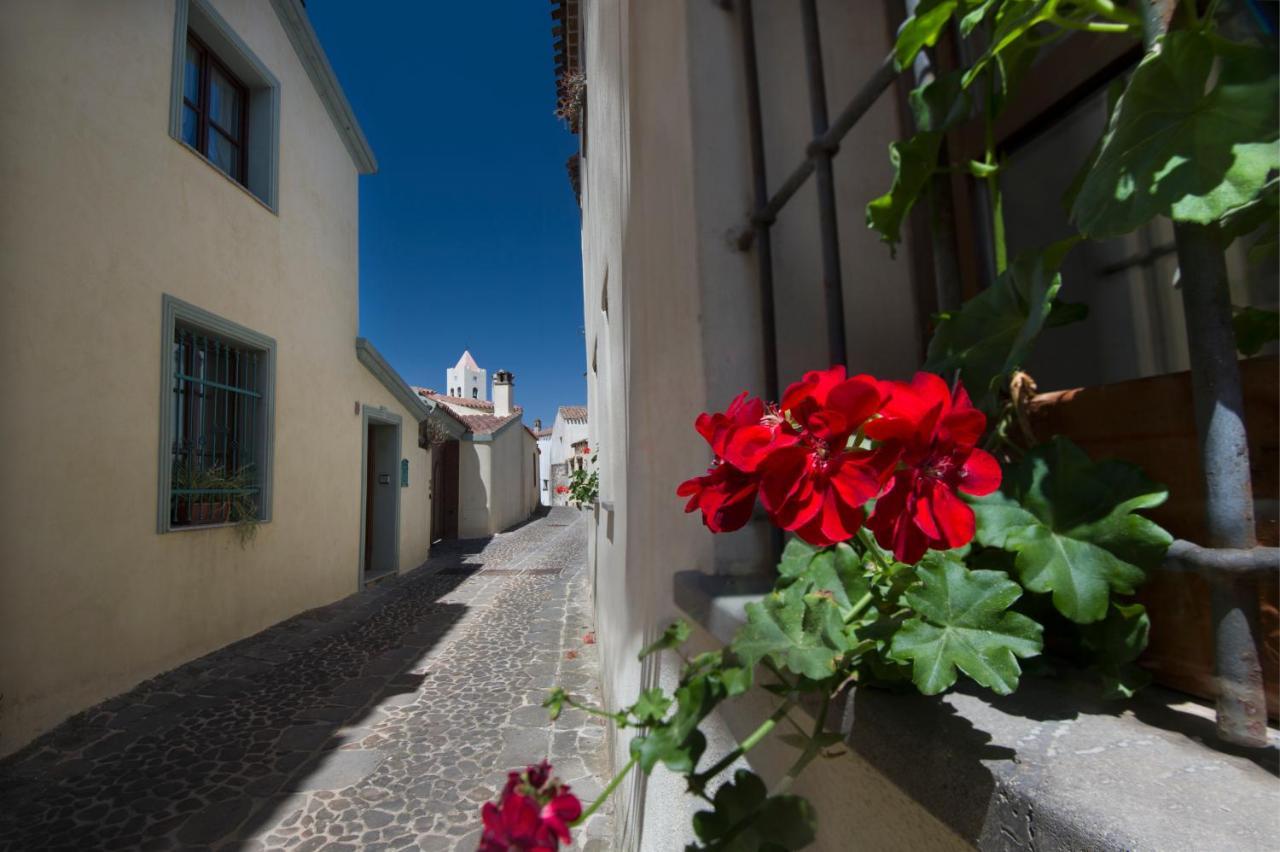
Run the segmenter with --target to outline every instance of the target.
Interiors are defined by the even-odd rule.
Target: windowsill
[[[1172,691],[1151,687],[1129,702],[1101,702],[1096,685],[1077,674],[1052,679],[1025,677],[1017,694],[1002,698],[975,686],[932,697],[865,688],[852,690],[829,719],[838,719],[848,747],[964,839],[983,848],[1162,849],[1267,848],[1273,843],[1280,793],[1275,774],[1280,763],[1275,730],[1269,749],[1252,750],[1213,747],[1214,711]],[[675,601],[683,611],[721,643],[728,643],[745,619],[744,606],[770,589],[770,578],[713,576],[683,571],[675,576]]]
[[[198,158],[225,180],[261,206],[270,213],[278,218],[278,210],[258,196],[247,187],[233,178],[212,162],[206,155],[183,140],[171,135],[172,139],[183,148]]]
[[[237,522],[222,522],[224,523],[210,524],[188,525],[170,526],[165,529],[165,533],[173,533],[199,531],[233,528],[238,526]],[[258,526],[263,526],[269,524],[271,520],[258,520]]]

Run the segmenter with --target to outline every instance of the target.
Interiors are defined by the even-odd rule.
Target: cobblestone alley
[[[558,509],[492,539],[452,542],[434,549],[427,566],[324,609],[311,611],[164,675],[72,719],[0,765],[0,849],[385,849],[474,850],[479,838],[479,808],[505,783],[505,771],[548,755],[586,805],[599,793],[606,764],[603,726],[571,709],[553,726],[539,703],[556,683],[596,701],[596,648],[586,637],[592,630],[583,514],[571,509]],[[609,811],[606,807],[575,838],[575,848],[603,849]]]

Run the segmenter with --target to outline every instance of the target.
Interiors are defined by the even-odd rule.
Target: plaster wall
[[[562,463],[573,456],[572,444],[589,438],[589,424],[575,421],[568,421],[558,412],[552,428],[552,435],[550,441],[550,464]]]
[[[6,548],[0,568],[0,693],[4,694],[0,752],[9,752],[68,715],[152,676],[293,615],[356,591],[358,565],[361,423],[353,404],[396,404],[354,357],[357,328],[357,172],[270,4],[256,0],[217,0],[213,5],[280,82],[279,213],[274,213],[168,135],[175,4],[143,0],[90,4],[57,0],[19,0],[6,4],[0,49],[0,281],[0,391],[12,404],[0,407],[0,537]],[[231,528],[156,533],[162,298],[166,292],[277,340],[273,518],[243,550]],[[425,477],[412,478],[403,505],[401,567],[415,564],[427,555]],[[411,471],[429,469],[407,410],[401,413]]]
[[[767,562],[767,530],[755,526],[729,536],[711,536],[673,494],[679,482],[706,469],[710,453],[691,426],[699,412],[722,409],[741,390],[763,393],[763,360],[754,254],[737,252],[734,242],[751,209],[751,177],[737,17],[712,3],[648,3],[602,0],[583,5],[589,120],[582,169],[584,312],[591,446],[600,448],[602,500],[609,492],[613,509],[597,507],[589,554],[595,573],[595,604],[606,704],[612,708],[633,700],[638,689],[678,679],[679,662],[673,654],[641,665],[635,653],[679,614],[671,597],[675,571],[742,572]],[[908,376],[918,362],[914,292],[906,262],[895,264],[864,226],[863,204],[889,186],[888,143],[897,136],[897,118],[891,98],[876,107],[844,145],[836,170],[851,370]],[[826,364],[816,203],[811,185],[796,198],[778,229],[774,250],[782,385]],[[810,133],[801,37],[793,4],[755,3],[772,187],[800,161]],[[659,771],[647,780],[630,778],[619,791],[616,848],[666,850],[689,841],[689,819],[698,806],[675,776]],[[889,47],[888,23],[874,10],[820,2],[831,113],[836,113]],[[821,774],[810,782],[826,821],[821,848],[846,849],[862,818]],[[860,782],[886,809],[884,822],[928,818],[869,768]],[[727,750],[756,708],[745,706],[711,718],[711,749]],[[612,742],[615,766],[625,763],[630,732],[615,732]],[[878,832],[863,848],[891,839]]]
[[[552,441],[551,436],[536,439],[539,452],[538,475],[538,486],[541,505],[551,506],[550,473],[550,450]]]
[[[473,538],[491,536],[527,519],[533,512],[538,503],[535,461],[536,442],[517,420],[489,436],[476,436],[490,440],[463,440],[460,444],[459,538]]]

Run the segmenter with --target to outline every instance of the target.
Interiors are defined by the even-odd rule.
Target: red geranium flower
[[[705,475],[692,478],[680,484],[676,495],[689,498],[685,512],[701,510],[704,524],[713,532],[727,532],[742,528],[750,519],[759,486],[757,468],[773,449],[793,443],[797,439],[785,432],[780,418],[767,412],[765,404],[743,392],[731,402],[725,412],[700,414],[694,426],[712,449],[715,459]]]
[[[985,428],[985,416],[973,406],[963,387],[957,384],[954,396],[944,381],[934,374],[918,372],[910,382],[893,382],[891,396],[880,417],[868,424],[865,434],[897,452],[904,467],[895,472],[886,491],[879,497],[868,525],[881,546],[892,550],[897,560],[913,565],[929,549],[948,549],[962,546],[972,540],[975,528],[974,511],[956,495],[957,490],[978,497],[995,491],[1002,479],[997,459],[975,446]]]
[[[677,495],[690,498],[686,506],[685,512],[701,510],[704,524],[714,533],[737,530],[746,524],[751,515],[759,485],[757,477],[744,473],[728,463],[715,461],[704,476],[695,477],[684,482],[677,488]]]
[[[478,852],[506,852],[510,850],[522,852],[557,852],[561,843],[571,843],[570,824],[582,814],[581,802],[570,792],[570,788],[551,776],[551,765],[545,760],[539,764],[528,766],[523,772],[511,771],[499,803],[487,802],[482,809],[483,832]]]
[[[880,409],[885,399],[884,387],[868,375],[847,377],[843,365],[824,371],[812,371],[787,389],[780,406],[783,427],[790,441],[775,441],[762,451],[760,500],[776,525],[792,531],[811,544],[824,547],[853,537],[866,518],[862,506],[880,492],[895,460],[894,450],[865,451],[849,448],[850,439]]]

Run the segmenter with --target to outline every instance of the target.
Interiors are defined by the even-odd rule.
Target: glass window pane
[[[183,79],[184,98],[194,104],[198,104],[199,100],[200,76],[200,53],[193,43],[188,42],[186,48],[186,58]]]
[[[238,179],[239,171],[239,148],[215,129],[209,129],[209,148],[207,155],[216,166],[234,178]]]
[[[195,111],[188,106],[184,105],[182,116],[182,140],[193,147],[198,147],[198,117]]]
[[[240,129],[241,93],[217,68],[211,68],[210,104],[209,109],[210,118],[229,134],[232,138],[238,141]]]

